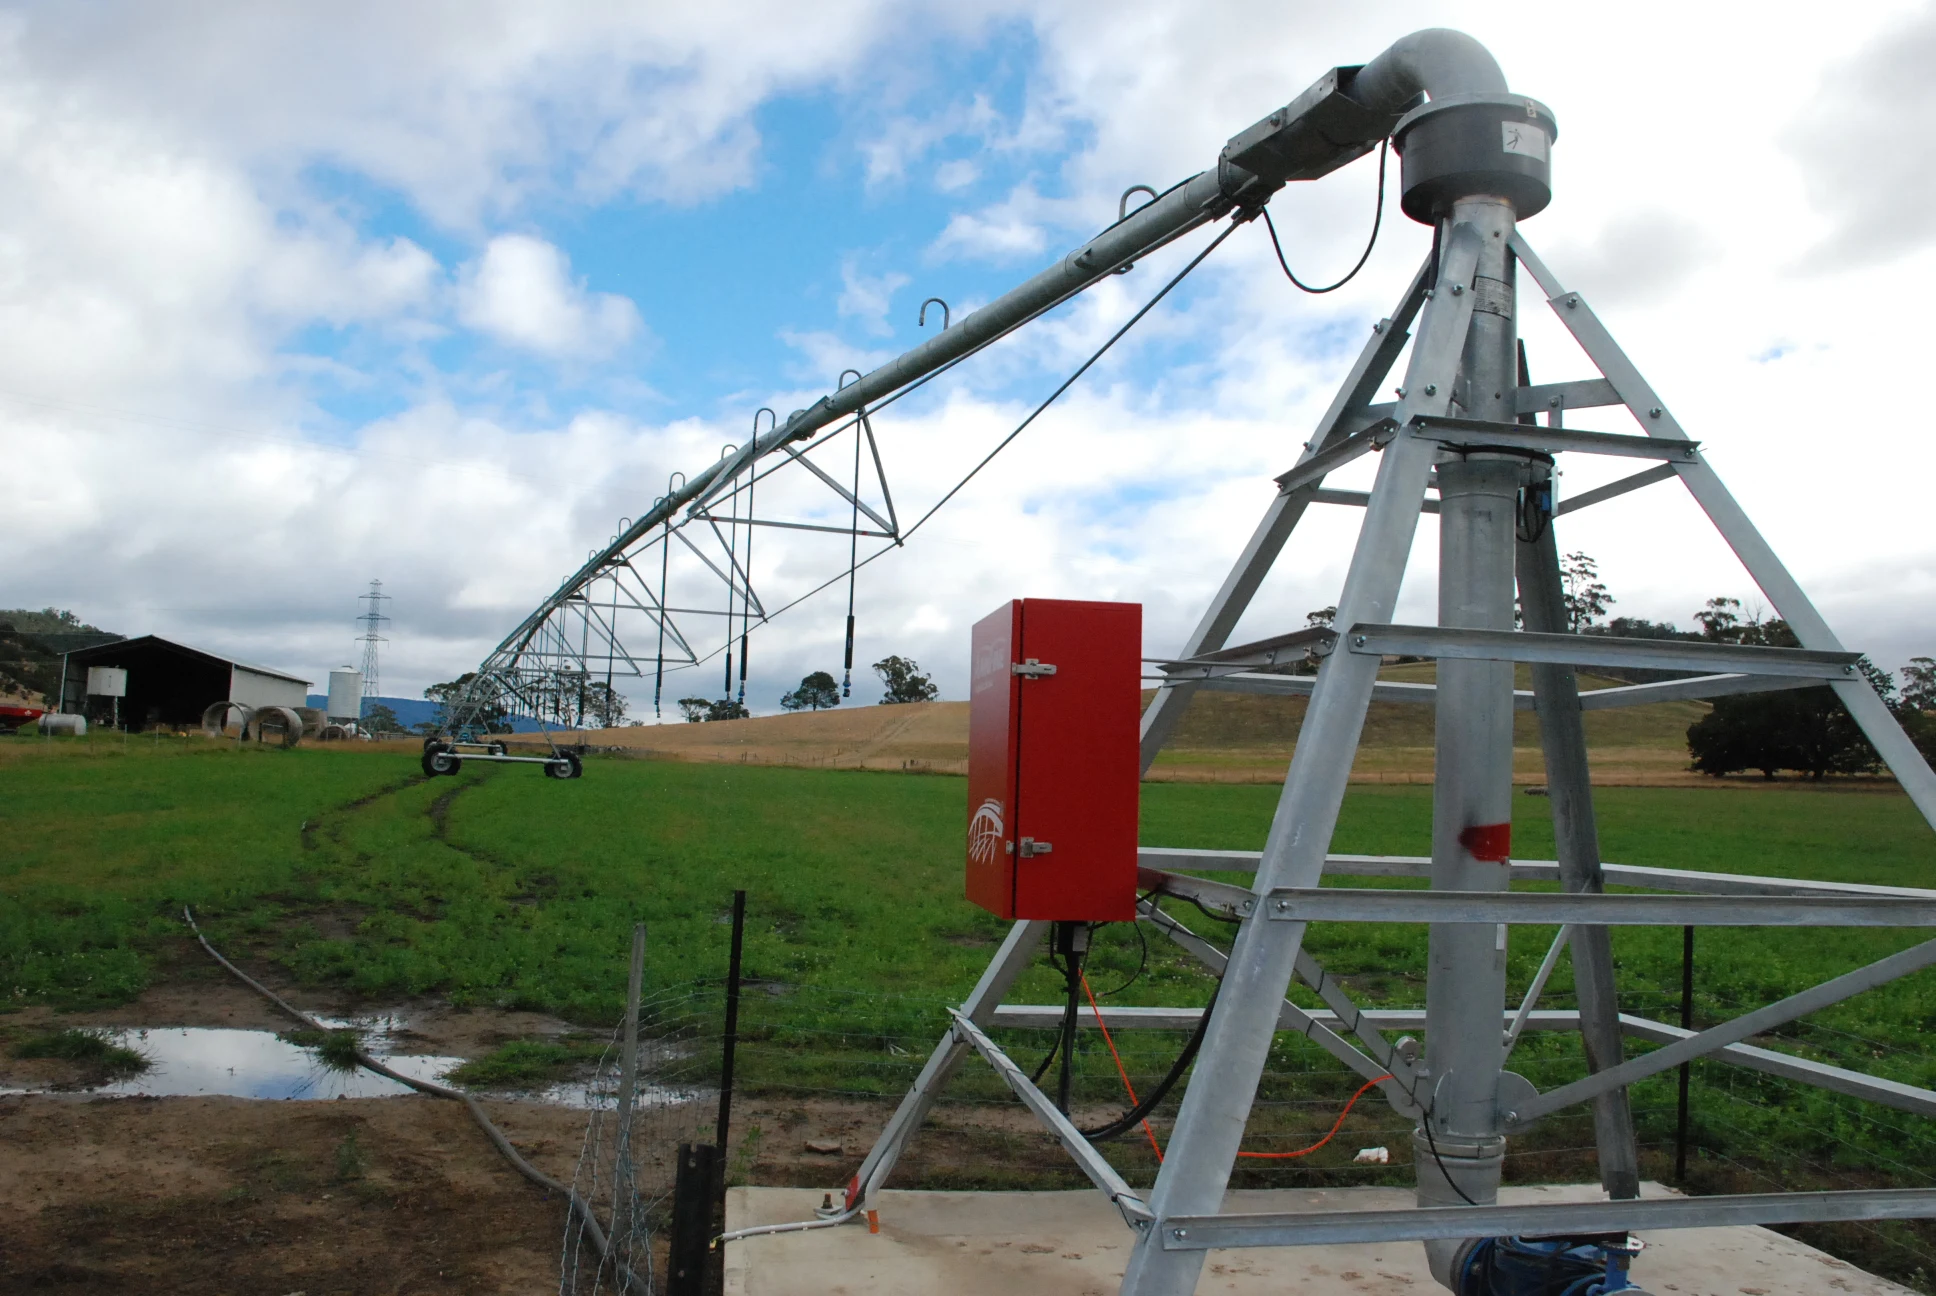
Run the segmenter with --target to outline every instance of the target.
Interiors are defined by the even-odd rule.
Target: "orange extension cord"
[[[1331,1129],[1322,1139],[1302,1149],[1285,1152],[1237,1152],[1238,1157],[1254,1159],[1291,1159],[1305,1156],[1323,1147],[1333,1139],[1360,1097],[1374,1086],[1392,1077],[1388,1073],[1366,1081],[1348,1100]],[[1087,981],[1086,973],[1080,973],[1081,984],[1133,1107],[1138,1100],[1094,995]],[[1146,1118],[1141,1124],[1159,1163],[1163,1163],[1164,1155]]]

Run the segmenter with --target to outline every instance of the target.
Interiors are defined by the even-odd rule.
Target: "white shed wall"
[[[232,670],[229,700],[253,707],[271,705],[297,708],[307,705],[308,686],[306,682],[290,680],[258,672],[242,666],[234,666]]]

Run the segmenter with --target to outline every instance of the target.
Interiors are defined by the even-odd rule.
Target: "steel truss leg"
[[[1323,482],[1317,480],[1276,497],[1194,632],[1177,656],[1187,658],[1222,648],[1308,507],[1316,497]],[[1355,415],[1372,401],[1410,337],[1409,329],[1423,302],[1431,268],[1429,257],[1416,275],[1393,314],[1378,325],[1297,462],[1301,464],[1351,433]],[[1160,688],[1142,719],[1141,755],[1143,772],[1147,772],[1200,686],[1200,681],[1186,681]]]
[[[1583,722],[1575,669],[1568,665],[1534,664],[1531,671],[1542,741],[1561,880],[1565,891],[1598,893],[1604,890]],[[1584,1049],[1590,1073],[1615,1067],[1624,1059],[1609,931],[1603,926],[1576,926],[1571,929],[1571,946]],[[1553,633],[1567,632],[1563,587],[1553,526],[1550,521],[1536,538],[1517,547],[1518,585],[1526,630]],[[1637,1198],[1639,1178],[1635,1133],[1626,1089],[1615,1089],[1595,1099],[1594,1120],[1602,1185],[1612,1199]]]
[[[1301,946],[1304,923],[1246,920],[1238,931],[1201,1053],[1150,1202],[1156,1218],[1218,1211]],[[1258,896],[1280,887],[1318,885],[1380,663],[1376,657],[1339,651],[1324,658],[1254,884]],[[1400,436],[1384,452],[1340,601],[1338,625],[1387,621],[1391,618],[1432,468],[1436,448],[1423,440]],[[1475,298],[1470,288],[1481,249],[1481,232],[1462,222],[1444,238],[1437,292],[1426,304],[1396,417],[1401,424],[1416,415],[1442,415],[1448,411]],[[1153,1228],[1137,1239],[1121,1290],[1131,1296],[1185,1296],[1194,1290],[1205,1253],[1163,1250]]]
[[[1700,459],[1673,464],[1689,491],[1805,649],[1843,651],[1842,645],[1800,586],[1708,464]],[[1538,280],[1550,306],[1650,437],[1684,441],[1686,433],[1578,293],[1567,292],[1517,233],[1512,247],[1521,264]],[[1936,828],[1936,775],[1866,680],[1858,677],[1831,683],[1840,699],[1924,818]]]
[[[970,1050],[970,1043],[952,1026],[939,1042],[926,1065],[879,1136],[856,1174],[853,1201],[871,1210],[876,1193],[893,1170],[901,1154]],[[1017,921],[959,1012],[962,1017],[984,1030],[1005,996],[1033,959],[1050,926],[1049,922]]]

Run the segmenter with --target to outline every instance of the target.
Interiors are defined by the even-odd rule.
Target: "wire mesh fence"
[[[724,994],[718,985],[678,985],[661,990],[640,1001],[637,1064],[629,1087],[623,1064],[623,1023],[614,1030],[581,1092],[587,1115],[584,1139],[572,1178],[572,1188],[604,1223],[610,1249],[601,1254],[582,1217],[568,1216],[560,1256],[560,1296],[592,1296],[629,1291],[657,1296],[668,1291],[668,1222],[680,1144],[712,1139],[718,1110],[718,1053]]]

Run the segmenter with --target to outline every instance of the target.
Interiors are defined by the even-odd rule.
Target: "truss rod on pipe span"
[[[682,509],[690,520],[763,458],[811,439],[845,420],[862,418],[873,408],[978,352],[1097,283],[1198,228],[1230,215],[1249,221],[1286,183],[1318,179],[1378,147],[1418,97],[1401,84],[1366,100],[1361,76],[1356,97],[1344,92],[1359,70],[1341,67],[1327,74],[1296,100],[1231,137],[1211,167],[1184,180],[1128,214],[1015,289],[943,329],[941,333],[803,408],[670,490],[594,554],[506,636],[481,665],[468,705],[479,705],[495,692],[516,693],[517,664],[546,623],[581,593],[625,564],[628,555],[663,527],[677,526]]]

